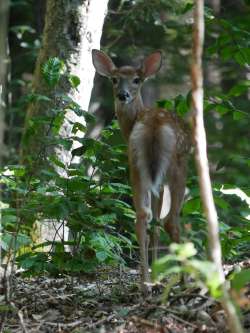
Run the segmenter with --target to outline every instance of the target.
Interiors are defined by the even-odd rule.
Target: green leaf
[[[231,45],[224,47],[221,51],[221,55],[224,61],[225,59],[225,61],[231,59],[235,53],[236,49],[236,48],[237,47]]]
[[[24,234],[18,234],[16,237],[15,234],[10,233],[6,232],[2,235],[1,246],[2,246],[4,250],[9,251],[7,250],[17,251],[20,247],[28,245],[31,243],[31,238]]]
[[[196,212],[200,212],[201,210],[201,203],[200,198],[195,198],[188,200],[184,205],[183,210],[183,214],[186,215]]]
[[[57,85],[61,77],[65,72],[66,71],[66,67],[63,61],[56,57],[52,58],[49,58],[47,62],[42,66],[42,71],[43,77],[48,85],[53,88],[54,87]]]
[[[78,122],[75,122],[72,129],[72,133],[75,134],[78,132],[76,131],[80,131],[84,133],[85,133],[87,128],[82,124]]]
[[[242,289],[245,285],[249,283],[250,279],[250,269],[245,269],[241,271],[233,274],[233,278],[231,282],[232,284],[233,289],[237,290],[238,291]]]
[[[2,220],[1,220],[4,227],[11,226],[15,224],[17,220],[17,216],[15,215],[5,214],[3,211],[2,216]]]
[[[16,35],[18,39],[22,39],[23,38],[23,34],[27,32],[32,33],[30,34],[34,34],[36,32],[31,26],[25,25],[15,25],[10,27],[10,31],[14,32]]]
[[[247,85],[242,84],[238,84],[234,86],[233,86],[230,90],[228,94],[230,96],[235,96],[237,97],[245,93],[249,88]]]
[[[25,101],[26,103],[43,102],[51,102],[51,98],[47,97],[49,96],[39,94],[31,93],[25,96]]]
[[[73,142],[71,139],[63,138],[59,138],[55,140],[55,143],[62,145],[65,149],[69,151],[71,149]]]
[[[54,135],[58,134],[64,122],[65,116],[65,111],[60,111],[62,112],[58,113],[54,119],[52,129]]]
[[[228,202],[226,202],[223,198],[216,196],[214,196],[215,204],[221,208],[225,210],[228,210],[230,206],[229,206]]]
[[[217,104],[215,108],[216,110],[216,111],[222,115],[223,115],[229,112],[230,110],[229,108],[224,105],[220,104],[218,104],[218,106]]]
[[[82,156],[84,154],[85,150],[86,150],[84,146],[83,146],[76,148],[71,151],[73,152],[71,152],[73,157],[76,156]]]
[[[239,111],[234,111],[233,114],[233,119],[237,121],[238,120],[240,120],[246,117],[246,114],[244,112],[237,110]]]
[[[189,110],[189,106],[187,102],[187,98],[183,97],[185,96],[179,95],[175,98],[175,108],[178,115],[182,116],[186,114]]]
[[[61,168],[65,169],[66,167],[63,162],[62,162],[55,156],[50,156],[49,159],[52,163]]]
[[[81,191],[85,189],[86,189],[86,185],[82,178],[80,177],[76,177],[68,179],[68,185],[67,185],[69,190],[72,191]]]
[[[180,244],[172,243],[169,248],[171,253],[175,254],[176,255],[178,260],[183,260],[194,256],[197,252],[197,251],[195,248],[193,243],[189,242],[189,243]]]
[[[248,51],[245,51],[248,49],[240,49],[239,51],[234,54],[234,58],[238,64],[239,64],[243,66],[244,66],[250,63],[250,55]]]
[[[183,8],[182,13],[183,14],[184,14],[191,10],[192,9],[194,5],[192,1],[188,2],[185,4],[184,10]]]
[[[157,101],[157,106],[161,108],[163,108],[169,110],[173,110],[174,108],[174,103],[173,101],[168,99],[164,99],[164,100]]]
[[[112,223],[113,223],[113,222],[116,218],[116,214],[112,213],[114,214],[107,214],[99,216],[97,219],[98,222],[105,225],[106,224],[110,225],[108,224]]]
[[[108,256],[106,251],[97,251],[96,254],[96,258],[99,260],[97,261],[104,262],[107,258]]]
[[[69,78],[70,85],[71,83],[72,88],[76,88],[80,85],[81,81],[79,77],[75,75],[69,75],[68,80]]]

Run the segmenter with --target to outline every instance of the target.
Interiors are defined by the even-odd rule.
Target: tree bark
[[[193,41],[191,74],[192,78],[192,101],[194,113],[193,114],[193,132],[195,143],[195,156],[199,179],[200,190],[204,211],[208,224],[208,232],[210,256],[215,265],[221,284],[223,293],[222,300],[222,304],[228,317],[229,330],[233,333],[239,333],[243,332],[240,321],[237,315],[236,310],[229,296],[225,280],[222,264],[221,253],[221,249],[219,237],[219,230],[217,214],[214,202],[208,164],[206,136],[203,117],[203,84],[202,63],[202,59],[204,36],[204,0],[196,0],[194,10]]]
[[[95,72],[92,62],[92,57],[91,52],[93,48],[99,49],[103,25],[107,10],[108,0],[47,0],[45,23],[43,34],[42,45],[38,57],[35,69],[33,82],[32,84],[34,93],[49,96],[60,109],[60,102],[58,102],[56,97],[59,93],[70,97],[84,110],[88,110]],[[50,57],[57,57],[63,60],[70,74],[78,76],[81,81],[77,89],[72,89],[67,79],[62,79],[56,87],[52,90],[44,83],[41,71],[42,66]],[[21,160],[29,166],[31,172],[40,167],[41,165],[30,165],[27,157],[32,150],[32,155],[36,155],[44,144],[45,134],[44,128],[34,134],[28,144],[22,144]],[[31,117],[50,115],[50,110],[54,105],[37,101],[30,105],[27,112],[25,129],[24,133],[28,128],[29,121]],[[67,138],[71,135],[72,123],[77,122],[84,124],[84,118],[77,116],[74,112],[69,110],[66,113],[64,122],[60,130],[60,134],[63,138]],[[79,143],[75,141],[70,151],[67,150],[62,147],[56,147],[57,158],[67,166],[71,160],[71,151],[78,147]],[[55,230],[51,222],[45,223],[43,221],[42,225],[46,234],[44,234],[42,229],[39,236],[41,241],[46,240],[60,239],[60,233],[58,233],[58,237],[54,238]],[[62,176],[66,176],[63,169],[57,170]],[[83,132],[79,132],[75,134],[83,137]],[[67,232],[63,232],[64,238],[67,238]]]
[[[7,100],[7,91],[6,87],[7,83],[8,70],[10,59],[9,60],[8,37],[8,29],[9,7],[9,0],[1,0],[0,3],[0,165],[2,165],[2,159],[6,152],[6,148],[4,144],[5,122],[5,115]]]
[[[41,66],[51,57],[58,57],[64,61],[69,72],[80,77],[81,81],[77,91],[72,89],[66,80],[59,85],[56,90],[52,92],[54,96],[59,93],[67,94],[76,102],[78,103],[83,110],[88,110],[95,72],[92,65],[91,50],[94,48],[100,48],[100,40],[105,16],[107,9],[108,0],[77,0],[73,1],[67,0],[48,0],[47,5],[44,30],[43,34],[42,47],[39,53],[36,65],[33,82],[33,92],[46,95],[51,95],[50,89],[43,81],[41,73]],[[48,114],[44,103],[34,102],[28,109],[26,120],[26,127],[31,116]],[[68,111],[65,118],[71,121],[84,123],[84,119],[75,115],[75,113]],[[62,136],[66,137],[70,134],[72,125],[66,120],[61,130]],[[66,163],[70,161],[71,155],[62,150],[60,154],[63,162]],[[26,153],[24,149],[23,155],[24,159]]]

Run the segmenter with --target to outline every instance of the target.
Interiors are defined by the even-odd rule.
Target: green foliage
[[[93,116],[84,111],[68,96],[60,95],[57,99],[57,107],[52,109],[48,116],[36,116],[29,120],[30,125],[24,143],[28,146],[32,142],[34,133],[41,128],[46,131],[47,135],[41,142],[37,142],[37,148],[35,156],[31,153],[27,158],[29,162],[27,165],[9,165],[1,170],[0,181],[3,187],[5,206],[2,210],[2,223],[3,231],[2,246],[4,251],[13,250],[17,255],[17,263],[26,270],[26,274],[36,274],[44,272],[55,274],[63,272],[87,272],[92,271],[100,264],[123,263],[121,255],[123,250],[132,247],[129,234],[135,216],[130,204],[131,191],[129,185],[123,180],[128,178],[126,153],[124,144],[114,144],[114,137],[119,132],[116,123],[112,124],[103,131],[102,137],[99,141],[86,137],[82,138],[75,135],[77,131],[85,132],[86,128],[82,123],[73,123],[71,134],[68,138],[63,138],[58,134],[65,118],[66,110],[70,110],[85,118],[86,124],[93,122]],[[48,85],[53,88],[58,84],[62,75],[66,75],[63,62],[55,57],[45,63],[42,70],[43,76]],[[55,239],[41,244],[37,241],[34,227],[35,223],[41,226],[48,224],[55,227],[58,234],[63,233],[66,226],[70,229],[71,236],[69,241]],[[81,146],[72,152],[72,159],[70,163],[64,163],[49,147],[62,147],[66,150],[71,150],[73,140],[77,141]],[[35,97],[37,102],[42,103],[47,100],[47,96],[38,95],[38,99],[34,96],[27,99],[28,103],[33,102]],[[73,88],[77,88],[80,81],[77,77],[69,75]],[[81,156],[82,163],[77,163],[73,161],[73,156]]]
[[[231,284],[233,289],[237,291],[239,291],[243,289],[249,282],[250,278],[250,269],[244,269],[238,272],[233,273],[233,274],[231,277]]]
[[[69,75],[69,81],[71,85],[73,88],[77,88],[80,84],[80,78],[75,75]]]
[[[171,254],[165,256],[158,260],[153,264],[153,269],[152,273],[155,280],[160,281],[166,277],[174,274],[187,273],[189,277],[193,278],[199,286],[206,286],[209,290],[212,296],[216,298],[220,298],[222,294],[221,287],[221,283],[215,267],[213,263],[208,261],[194,259],[197,252],[193,244],[192,243],[178,244],[172,243],[169,248]]]
[[[196,259],[197,251],[192,243],[176,244],[170,244],[169,251],[171,253],[158,260],[153,263],[152,271],[153,277],[155,281],[164,281],[164,279],[168,278],[166,284],[165,291],[163,297],[166,299],[170,290],[175,284],[179,283],[180,278],[179,277],[180,274],[187,274],[188,278],[192,278],[194,283],[195,283],[202,288],[206,287],[209,291],[212,297],[219,299],[222,295],[223,291],[220,279],[215,267],[214,263],[209,261]],[[237,293],[240,297],[240,291],[249,283],[250,271],[249,269],[244,269],[239,271],[233,272],[230,276],[231,287],[236,297]]]
[[[185,96],[181,95],[177,95],[174,99],[166,99],[158,101],[157,100],[157,105],[160,107],[167,109],[168,111],[175,112],[181,117],[183,117],[188,114],[187,113],[191,111],[191,92],[190,92]]]
[[[52,88],[58,83],[61,76],[61,75],[65,73],[66,69],[65,65],[63,61],[56,57],[52,58],[50,58],[42,67],[42,69],[43,77],[48,85]]]
[[[213,186],[213,194],[216,207],[218,214],[220,229],[220,239],[221,241],[223,260],[237,261],[247,256],[249,249],[249,222],[250,210],[249,206],[250,200],[249,193],[232,184],[215,184]],[[188,187],[191,189],[188,194],[182,210],[182,217],[184,236],[184,240],[191,240],[199,251],[198,251],[200,259],[204,257],[204,251],[207,247],[207,223],[203,215],[203,211],[196,177],[189,177]]]

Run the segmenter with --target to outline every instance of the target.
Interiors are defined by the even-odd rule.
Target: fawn
[[[141,87],[145,80],[159,71],[162,61],[162,51],[157,51],[146,57],[140,68],[129,66],[116,67],[110,57],[103,52],[95,49],[92,52],[93,64],[96,70],[101,75],[112,79],[115,104],[115,110],[122,133],[128,144],[128,155],[134,205],[136,212],[136,234],[139,245],[142,289],[143,293],[147,293],[149,288],[147,284],[150,280],[148,258],[148,251],[149,239],[147,235],[147,224],[154,218],[159,220],[163,197],[163,186],[168,182],[171,198],[170,210],[164,221],[164,228],[169,234],[171,239],[176,242],[180,240],[178,220],[184,196],[187,164],[187,159],[191,144],[191,140],[188,126],[175,113],[159,108],[146,108],[143,103],[141,95]],[[157,232],[155,228],[154,246],[157,244]]]

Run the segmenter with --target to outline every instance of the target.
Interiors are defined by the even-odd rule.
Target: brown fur
[[[159,220],[162,201],[164,184],[168,181],[171,197],[171,206],[168,214],[164,221],[164,227],[174,242],[180,242],[178,221],[184,195],[187,163],[187,158],[191,144],[189,129],[182,119],[175,114],[160,108],[145,108],[142,101],[140,90],[144,79],[156,73],[161,65],[161,53],[157,51],[146,58],[139,69],[128,66],[117,68],[106,54],[97,50],[93,50],[93,63],[97,71],[102,75],[116,78],[113,86],[115,99],[115,110],[122,133],[128,144],[128,154],[134,203],[137,218],[136,225],[136,233],[140,249],[140,257],[143,293],[149,289],[145,283],[150,281],[148,262],[148,248],[147,225],[151,220],[153,215]],[[158,230],[155,230],[154,247],[156,245]],[[154,258],[157,256],[155,251]]]

